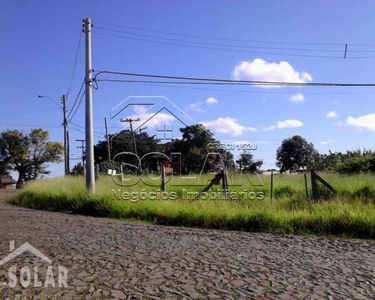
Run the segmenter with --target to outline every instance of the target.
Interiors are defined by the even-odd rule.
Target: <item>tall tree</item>
[[[207,129],[206,129],[200,124],[195,125],[187,126],[183,128],[179,128],[182,134],[182,139],[177,139],[165,145],[165,152],[168,156],[172,152],[176,152],[181,153],[181,164],[182,168],[181,172],[186,174],[189,173],[198,173],[202,171],[207,172],[221,166],[220,156],[227,168],[230,169],[234,168],[233,154],[219,147],[220,144],[214,137],[212,133]],[[219,153],[220,157],[217,155],[207,155],[212,152]],[[210,145],[217,145],[218,147],[210,148]]]
[[[29,135],[17,130],[8,130],[1,133],[0,138],[0,160],[6,165],[8,170],[12,170],[17,171],[19,175],[17,183],[18,189],[26,181],[34,179],[41,174],[50,174],[46,169],[45,163],[52,162],[61,162],[61,156],[63,153],[63,147],[60,142],[49,142],[49,133],[40,128],[38,129],[32,129]]]
[[[71,172],[71,175],[75,176],[84,175],[84,168],[81,162],[78,162],[73,168]]]
[[[7,166],[6,161],[5,163],[4,159],[6,152],[5,153],[6,146],[5,148],[6,144],[5,141],[0,138],[0,175],[7,175],[8,173],[9,166]]]
[[[124,130],[115,135],[110,133],[109,137],[111,146],[111,154],[112,158],[117,154],[121,152],[134,152],[134,147],[132,133],[128,130]],[[154,136],[150,136],[145,132],[139,133],[135,132],[134,134],[137,147],[137,152],[139,157],[141,157],[147,153],[157,151],[158,146],[157,141]],[[108,160],[108,149],[106,141],[100,141],[94,146],[95,154],[95,161],[99,162]]]
[[[129,130],[124,130],[115,135],[110,134],[109,136],[111,147],[111,154],[112,160],[118,153],[125,152],[129,152],[134,153],[133,136]],[[147,153],[154,152],[158,151],[158,140],[154,136],[150,136],[145,132],[139,133],[135,132],[134,135],[137,146],[137,153],[140,158]],[[106,141],[99,141],[97,145],[95,145],[94,150],[95,162],[99,163],[101,171],[105,172],[108,167],[109,167],[107,163],[108,159],[108,147]],[[134,157],[128,156],[127,158],[129,163],[137,165],[137,161]],[[152,168],[156,168],[158,164],[154,163]]]
[[[259,170],[263,163],[263,161],[261,160],[253,160],[253,156],[251,153],[247,152],[244,152],[240,154],[240,157],[236,162],[240,169],[246,172],[254,172]]]
[[[214,169],[221,165],[220,157],[216,155],[208,156],[209,152],[214,152],[219,153],[226,167],[230,169],[234,169],[234,164],[233,155],[228,151],[218,148],[214,151],[208,146],[211,144],[220,144],[209,131],[205,129],[202,125],[198,124],[180,128],[182,135],[182,139],[175,139],[166,143],[160,143],[154,136],[150,136],[145,132],[139,134],[135,132],[135,138],[137,145],[138,156],[141,158],[144,155],[151,152],[161,152],[168,156],[173,152],[181,153],[181,164],[182,170],[179,169],[180,164],[172,162],[175,173],[199,173],[202,169],[206,172]],[[117,154],[123,152],[134,152],[132,136],[130,130],[124,130],[116,135],[110,135],[111,145],[111,151],[112,159]],[[107,142],[101,141],[95,147],[95,160],[101,164],[101,171],[105,171],[108,166],[106,162],[108,158]],[[157,169],[157,163],[162,157],[149,157],[144,166],[142,166],[143,171],[147,170],[151,171]],[[131,156],[127,156],[128,164],[136,164],[135,159],[133,162]]]
[[[276,158],[277,160],[276,165],[280,168],[280,172],[282,173],[289,170],[295,170],[299,168],[309,167],[314,164],[314,158],[316,158],[318,153],[315,149],[313,143],[308,143],[305,139],[298,135],[293,136],[293,137],[283,140],[282,144],[277,150]]]

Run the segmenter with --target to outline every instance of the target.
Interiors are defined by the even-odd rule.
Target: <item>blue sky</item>
[[[62,141],[61,110],[47,99],[38,99],[37,94],[45,94],[57,100],[68,90],[83,18],[91,16],[93,23],[93,69],[100,70],[231,79],[253,79],[311,82],[374,82],[374,58],[349,58],[354,57],[375,56],[373,36],[375,2],[369,1],[303,1],[250,1],[15,1],[3,0],[0,5],[1,106],[0,111],[0,130],[11,129],[29,130],[40,126],[50,130],[52,140]],[[374,148],[375,112],[374,104],[375,88],[344,88],[322,87],[276,88],[216,86],[190,87],[111,83],[101,82],[98,90],[94,90],[94,122],[96,141],[103,138],[104,116],[109,117],[111,108],[130,96],[165,96],[195,120],[206,124],[219,140],[231,142],[246,141],[259,144],[254,156],[265,160],[265,168],[274,167],[276,149],[284,138],[299,134],[311,141],[320,152],[343,151],[360,147]],[[84,74],[84,37],[82,36],[76,70],[68,101],[68,107],[72,106]],[[221,44],[242,51],[217,51],[218,46],[198,47],[169,45],[170,39],[189,41],[190,45]],[[81,127],[70,125],[72,158],[80,157],[75,140],[84,138]],[[348,45],[348,59],[292,56],[287,54],[301,54],[343,57],[346,42]],[[84,109],[83,104],[71,122],[84,126]],[[62,164],[50,166],[53,176],[63,175],[63,168]],[[119,118],[110,121],[110,133],[120,130]],[[140,114],[140,109],[124,113],[121,117]],[[122,38],[99,34],[119,34]],[[114,24],[125,27],[111,27],[104,24]],[[293,48],[299,50],[283,50],[279,48]],[[164,41],[160,44],[146,40]],[[112,32],[105,29],[123,31]]]

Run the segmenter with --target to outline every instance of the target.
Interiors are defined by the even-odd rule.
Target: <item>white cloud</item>
[[[149,108],[150,110],[150,107],[148,107],[145,105],[135,105],[133,108],[133,109],[135,113],[140,115],[145,113]]]
[[[135,122],[133,127],[136,128],[142,124],[143,123],[147,121],[146,125],[151,128],[156,126],[165,124],[166,125],[171,125],[176,119],[174,116],[168,113],[160,112],[156,115],[154,116],[155,113],[151,112],[147,112],[149,108],[146,106],[140,105],[136,105],[133,109],[135,113],[134,115],[128,116],[126,118],[136,119],[138,118],[141,120]],[[126,127],[130,124],[122,122],[120,124],[125,127]]]
[[[282,61],[279,63],[268,62],[259,58],[257,58],[252,61],[242,61],[237,64],[234,68],[232,73],[233,79],[238,80],[249,80],[264,81],[287,82],[292,82],[303,83],[307,82],[312,81],[312,77],[309,73],[305,72],[301,73],[297,71],[286,61]]]
[[[272,131],[276,129],[294,128],[301,127],[303,126],[303,122],[302,122],[298,120],[294,120],[288,119],[289,120],[279,121],[278,120],[277,124],[267,127],[262,130],[267,131]]]
[[[335,111],[331,111],[327,113],[326,118],[337,118],[338,116],[337,112]]]
[[[276,129],[276,127],[277,126],[273,125],[271,126],[270,126],[266,128],[262,129],[265,131],[272,131]]]
[[[292,95],[289,97],[289,100],[293,103],[300,103],[304,102],[305,98],[303,94],[299,93]]]
[[[229,117],[219,117],[219,118],[213,121],[203,122],[202,123],[206,128],[210,129],[219,133],[228,134],[236,136],[241,135],[246,131],[256,132],[258,130],[255,128],[251,127],[247,127],[240,125],[237,121],[237,119]]]
[[[321,142],[322,145],[326,145],[330,144],[334,142],[334,140],[330,139],[322,141]]]
[[[348,126],[352,126],[358,129],[365,128],[372,131],[375,131],[375,113],[371,114],[365,115],[364,116],[360,116],[357,118],[352,117],[350,116],[346,119],[346,123]]]
[[[303,123],[301,121],[297,120],[287,120],[283,121],[278,121],[277,124],[277,128],[282,129],[287,128],[291,128],[302,127],[303,125]]]
[[[218,100],[217,99],[213,97],[209,97],[208,99],[207,97],[206,103],[211,104],[217,104],[218,102]]]
[[[201,104],[203,103],[198,102],[196,103],[194,103],[189,106],[189,109],[193,111],[195,111],[201,113],[206,112],[201,108]]]

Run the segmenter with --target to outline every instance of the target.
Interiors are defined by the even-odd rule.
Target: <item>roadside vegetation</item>
[[[245,199],[211,200],[185,199],[180,187],[167,184],[167,191],[176,193],[177,197],[173,200],[132,200],[122,198],[121,193],[139,193],[144,190],[159,192],[160,188],[147,186],[140,183],[132,187],[121,187],[114,183],[110,176],[101,176],[97,183],[97,193],[91,197],[86,194],[84,179],[79,177],[58,178],[32,182],[23,190],[19,197],[13,200],[14,204],[32,208],[54,211],[60,211],[93,216],[147,221],[155,224],[218,229],[293,234],[303,234],[332,235],[344,237],[375,239],[375,191],[374,187],[375,175],[370,174],[344,175],[324,173],[320,173],[335,189],[338,193],[334,194],[319,186],[321,198],[318,202],[306,197],[303,175],[278,175],[274,177],[274,197],[270,199],[270,176],[264,175],[260,177],[264,186],[250,186],[247,181],[240,187],[229,186],[230,192],[247,190],[257,192],[263,192],[265,196],[263,200]],[[189,186],[186,191],[200,191],[201,187]],[[212,189],[216,190],[221,187],[215,185]],[[212,178],[207,176],[207,181]]]
[[[375,187],[375,152],[366,149],[360,150],[319,154],[312,143],[297,135],[282,141],[276,153],[276,164],[281,174],[275,175],[273,193],[271,198],[270,175],[251,175],[261,170],[263,161],[254,159],[253,152],[245,150],[236,158],[199,124],[180,128],[182,138],[163,143],[145,132],[132,134],[128,129],[114,135],[110,135],[112,159],[109,163],[107,141],[99,141],[95,148],[95,161],[99,166],[100,178],[97,182],[97,192],[90,197],[86,192],[82,165],[77,164],[66,178],[34,180],[47,172],[45,163],[61,161],[62,145],[48,141],[48,133],[41,129],[33,130],[29,135],[16,131],[5,131],[0,136],[0,173],[7,174],[12,171],[19,171],[19,188],[25,182],[27,186],[13,203],[31,208],[113,218],[142,220],[157,224],[219,229],[270,232],[274,233],[330,235],[361,238],[375,238]],[[160,168],[189,177],[193,174],[201,174],[199,187],[193,181],[188,184],[178,177],[169,177],[166,185],[167,197],[161,191]],[[303,175],[297,173],[314,170],[335,189],[334,193],[319,183],[314,190],[314,199],[320,200],[312,200],[311,183],[308,179],[307,194]],[[215,171],[218,175],[224,168],[228,172],[229,192],[224,195],[220,190],[222,184],[207,187],[205,193],[200,193],[213,178],[209,173]],[[106,173],[117,174],[122,172],[140,175],[133,178],[122,178],[128,187],[120,186],[119,176],[111,177]],[[133,154],[133,143],[128,143],[134,138],[138,146],[138,160]],[[211,156],[212,151],[221,156]],[[141,179],[149,184],[137,182]],[[145,174],[151,174],[153,181]],[[238,179],[241,172],[243,181]],[[172,154],[180,154],[176,159]]]

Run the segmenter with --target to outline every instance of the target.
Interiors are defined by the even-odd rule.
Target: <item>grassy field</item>
[[[157,224],[219,229],[295,234],[312,234],[375,239],[375,210],[374,206],[375,194],[375,176],[368,174],[345,176],[334,174],[320,174],[338,191],[334,195],[320,187],[322,199],[318,201],[306,200],[303,175],[278,175],[274,177],[274,197],[270,200],[270,176],[261,176],[262,187],[258,178],[254,176],[244,179],[240,186],[230,186],[230,192],[227,199],[223,199],[223,194],[219,192],[216,200],[209,200],[205,197],[198,199],[186,196],[190,192],[199,192],[203,187],[191,186],[183,187],[175,184],[182,184],[182,180],[167,183],[168,195],[174,195],[167,200],[161,200],[162,194],[158,186],[153,187],[140,182],[131,187],[118,186],[111,177],[103,176],[98,180],[96,194],[92,196],[86,195],[84,179],[78,177],[50,179],[32,182],[22,192],[19,197],[13,200],[15,204],[32,208],[56,211],[70,211],[74,213],[105,217],[142,220]],[[250,192],[265,196],[257,199],[247,197]],[[154,200],[142,200],[146,198],[150,199],[150,194],[143,193],[152,191]],[[212,176],[202,177],[202,184],[208,181]],[[212,190],[217,190],[221,186],[213,186]]]

